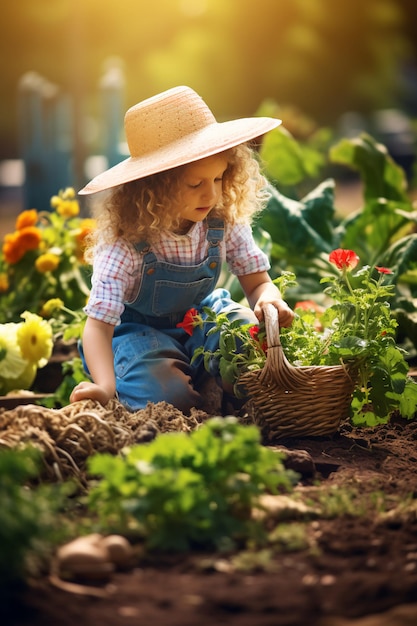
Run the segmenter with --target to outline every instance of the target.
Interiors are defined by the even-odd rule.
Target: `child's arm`
[[[243,290],[250,306],[259,320],[263,319],[262,307],[267,303],[273,304],[277,309],[279,313],[279,320],[280,326],[287,327],[291,325],[294,317],[294,313],[283,299],[278,288],[273,283],[267,272],[263,271],[238,277]]]
[[[114,369],[114,364],[112,348],[112,341],[114,330],[114,326],[88,317],[86,323],[83,334],[83,349],[85,358],[89,371],[94,382],[89,382],[85,381],[76,386],[72,392],[70,398],[70,402],[74,402],[87,399],[91,399],[99,401],[102,405],[106,405],[108,401],[115,396],[116,387]]]

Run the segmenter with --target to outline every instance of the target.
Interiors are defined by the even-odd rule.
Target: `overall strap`
[[[207,221],[208,226],[207,235],[207,240],[209,243],[210,247],[218,246],[224,237],[224,220],[217,218],[209,218]]]
[[[145,264],[146,263],[153,262],[157,261],[156,257],[147,241],[142,241],[135,244],[134,245],[134,246],[136,250],[139,254],[143,255]]]

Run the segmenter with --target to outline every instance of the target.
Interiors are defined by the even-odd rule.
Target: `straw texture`
[[[189,87],[182,86],[173,88],[139,103],[128,110],[125,116],[125,133],[130,155],[127,159],[93,178],[79,193],[83,195],[99,192],[125,183],[211,156],[261,136],[281,124],[281,120],[267,117],[242,118],[218,123],[213,114],[199,95]]]
[[[295,367],[289,363],[283,351],[279,335],[278,312],[272,305],[267,305],[264,310],[268,348],[265,366],[262,370],[244,373],[240,379],[249,396],[255,422],[261,429],[265,440],[270,441],[285,437],[330,435],[336,432],[342,419],[348,416],[351,399],[355,384],[354,378],[344,366],[313,366]]]

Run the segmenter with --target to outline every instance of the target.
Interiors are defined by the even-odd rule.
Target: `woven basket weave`
[[[268,347],[265,366],[261,369],[242,374],[239,381],[244,387],[250,399],[248,405],[252,412],[255,423],[259,426],[265,439],[271,441],[281,438],[300,436],[319,436],[332,434],[336,432],[342,419],[348,416],[355,383],[345,366],[308,366],[296,367],[290,364],[284,353],[280,342],[278,316],[275,306],[267,305],[264,309],[265,323]]]

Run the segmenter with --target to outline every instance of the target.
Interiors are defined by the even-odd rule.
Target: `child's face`
[[[228,166],[228,162],[225,155],[219,154],[199,160],[199,161],[186,165],[182,170],[179,182],[180,186],[180,192],[178,197],[179,203],[179,216],[183,222],[199,222],[206,218],[207,216],[220,200],[222,193],[222,181],[223,175]]]

